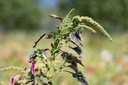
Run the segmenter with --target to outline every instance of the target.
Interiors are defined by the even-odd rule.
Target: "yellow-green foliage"
[[[91,18],[86,16],[74,16],[72,20],[70,19],[70,15],[74,10],[73,8],[65,18],[64,18],[60,27],[61,29],[68,30],[69,31],[70,29],[70,31],[75,30],[83,29],[84,28],[94,33],[96,33],[96,30],[93,28],[96,28],[102,32],[111,42],[112,40],[112,38],[111,37],[103,27],[98,23]]]
[[[102,26],[91,18],[89,17],[81,17],[81,22],[86,23],[90,25],[95,28],[99,29],[111,42],[112,40],[112,38],[111,37]]]
[[[23,71],[23,68],[20,67],[10,66],[9,67],[1,68],[0,71],[4,71],[13,70]]]

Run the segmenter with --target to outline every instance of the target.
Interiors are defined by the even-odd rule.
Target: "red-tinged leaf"
[[[46,40],[47,39],[53,38],[53,35],[51,34],[47,34]]]
[[[57,19],[59,19],[62,23],[62,17],[60,17],[55,14],[51,14],[50,17]]]
[[[44,35],[43,33],[35,43],[33,47],[34,49],[36,47],[38,43],[46,34],[45,32]]]

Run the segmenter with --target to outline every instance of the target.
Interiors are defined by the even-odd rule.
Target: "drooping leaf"
[[[66,59],[66,62],[70,63],[75,66],[77,67],[77,63],[78,63],[83,66],[84,66],[80,60],[76,57],[69,53],[65,52],[64,51],[61,55],[61,56],[65,61]]]
[[[75,73],[70,71],[64,70],[64,71],[69,73],[73,75],[72,76],[78,80],[78,83],[79,81],[81,85],[89,85],[87,81],[82,73],[83,72],[78,71]]]
[[[79,72],[78,68],[77,67],[73,65],[69,65],[68,67],[69,67],[77,73],[78,72]]]
[[[83,46],[82,43],[82,38],[80,34],[80,31],[75,31],[77,32],[74,32],[70,34],[70,38],[71,40],[74,44]]]
[[[82,54],[82,51],[80,47],[79,46],[75,47],[73,47],[69,46],[69,48],[76,52],[79,56],[80,55]]]
[[[32,51],[30,54],[29,59],[29,63],[34,60],[37,56],[36,52],[37,54],[37,51]]]
[[[76,73],[75,78],[77,78],[77,79],[81,84],[82,85],[89,85],[87,81],[82,73],[83,72],[78,71],[80,72]]]

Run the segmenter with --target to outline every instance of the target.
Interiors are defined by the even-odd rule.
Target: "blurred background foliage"
[[[113,32],[120,32],[128,30],[128,0],[78,0],[52,0],[13,0],[9,1],[5,0],[0,0],[0,30],[7,31],[7,30],[11,31],[12,30],[27,30],[32,31],[36,29],[36,30],[41,28],[42,24],[47,23],[50,21],[43,18],[49,15],[48,13],[56,13],[64,17],[69,10],[73,8],[75,8],[76,9],[74,15],[77,14],[77,15],[93,17],[92,18],[102,24],[108,31]],[[47,26],[45,24],[44,26],[48,27],[48,23]]]
[[[75,12],[72,14],[75,15],[87,16],[91,17],[102,25],[111,35],[113,39],[112,43],[107,39],[101,35],[96,35],[99,33],[92,35],[91,33],[85,32],[83,35],[84,42],[83,43],[84,47],[82,48],[84,51],[83,55],[84,54],[85,56],[82,62],[84,63],[85,67],[80,67],[80,68],[90,83],[90,85],[128,85],[128,75],[127,77],[128,71],[128,67],[127,69],[128,61],[128,0],[0,0],[0,68],[1,68],[13,65],[14,66],[19,66],[24,67],[29,65],[27,62],[29,53],[33,50],[32,47],[34,43],[41,34],[47,31],[56,30],[55,26],[57,26],[61,23],[57,20],[53,19],[49,17],[49,14],[56,14],[63,17],[71,10],[69,9],[75,8]],[[72,78],[71,80],[72,76],[68,74],[63,73],[57,75],[52,79],[55,81],[53,81],[55,85],[78,85],[76,80]],[[9,71],[5,72],[0,72],[0,82],[3,81],[7,83],[8,83],[11,76],[15,76],[15,75],[20,72],[14,71]],[[42,40],[37,47],[38,48],[42,48],[46,47],[50,44],[48,40],[42,39]]]
[[[5,31],[13,31],[18,29],[19,30],[24,30],[29,31],[37,29],[39,27],[39,23],[41,22],[42,11],[39,9],[38,2],[34,0],[0,0],[0,30]]]
[[[96,20],[100,23],[105,27],[106,27],[106,29],[112,32],[119,31],[123,31],[128,30],[128,0],[78,0],[80,1],[76,0],[60,0],[59,3],[59,8],[61,12],[61,13],[65,13],[66,10],[70,10],[71,8],[75,8],[76,10],[76,12],[75,13],[80,15],[83,16],[87,16],[91,17]]]

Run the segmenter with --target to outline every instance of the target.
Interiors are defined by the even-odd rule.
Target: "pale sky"
[[[38,0],[41,2],[39,3],[40,7],[55,8],[57,5],[57,0]]]

